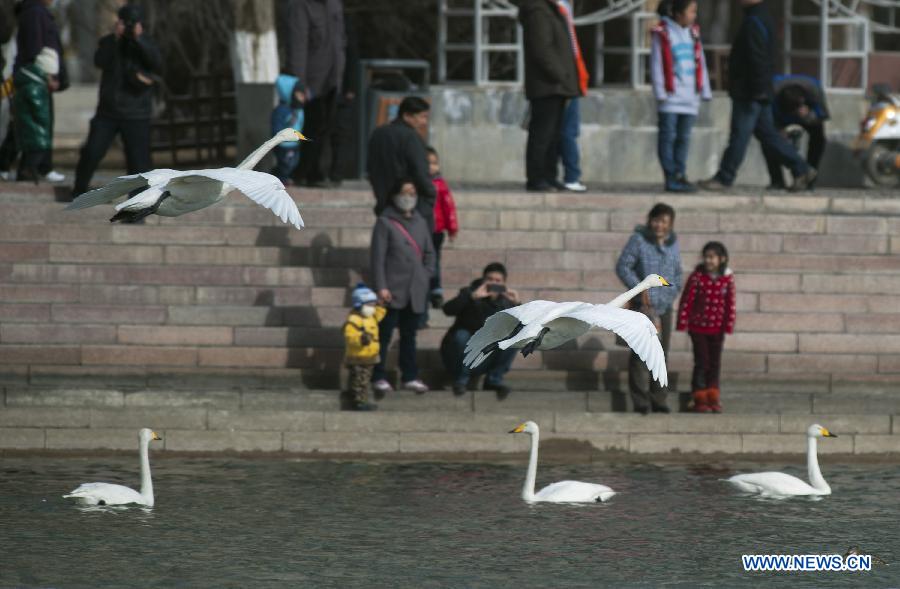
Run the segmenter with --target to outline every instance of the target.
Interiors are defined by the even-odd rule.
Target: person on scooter
[[[802,128],[808,134],[809,140],[806,160],[811,167],[818,169],[826,146],[825,123],[830,117],[824,91],[819,81],[813,77],[801,75],[778,75],[773,78],[774,92],[774,99],[772,103],[773,117],[776,128],[793,140],[790,130]],[[770,177],[769,190],[786,190],[786,186],[780,161],[777,155],[764,145],[763,150]],[[813,180],[808,186],[811,190],[814,186]]]

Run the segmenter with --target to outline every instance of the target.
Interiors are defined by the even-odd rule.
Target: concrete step
[[[324,410],[280,410],[232,407],[224,410],[198,406],[160,409],[142,406],[80,408],[6,407],[0,414],[0,450],[112,450],[133,451],[135,428],[152,427],[163,436],[163,442],[154,447],[154,452],[284,452],[316,456],[360,454],[415,455],[521,454],[527,451],[527,438],[503,433],[527,418],[541,422],[545,457],[560,451],[569,458],[593,456],[610,452],[640,454],[765,454],[800,454],[805,450],[804,431],[812,421],[821,423],[841,437],[820,443],[821,454],[897,454],[900,450],[898,415],[662,415],[642,416],[630,414],[520,408],[509,407],[505,412],[385,411],[365,414]]]

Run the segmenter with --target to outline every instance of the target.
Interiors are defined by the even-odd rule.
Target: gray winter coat
[[[430,279],[434,272],[436,263],[435,252],[430,231],[424,219],[416,212],[407,220],[395,206],[390,206],[379,216],[373,229],[371,244],[371,269],[376,292],[386,288],[391,292],[392,300],[389,304],[390,308],[400,310],[411,304],[414,313],[423,313],[426,309]],[[418,245],[418,249],[412,245],[404,233],[395,225],[396,221],[401,224]]]
[[[342,0],[281,0],[278,6],[278,34],[284,49],[284,69],[301,80],[314,99],[340,88],[344,75],[346,39]]]

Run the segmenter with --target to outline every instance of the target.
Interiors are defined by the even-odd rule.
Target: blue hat
[[[363,283],[359,283],[352,292],[352,303],[354,308],[359,308],[368,303],[373,303],[377,301],[377,297],[375,293]]]

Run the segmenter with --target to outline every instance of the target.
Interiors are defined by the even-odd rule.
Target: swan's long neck
[[[633,288],[615,298],[607,304],[608,306],[622,308],[626,303],[639,294],[651,287],[643,281],[642,281]]]
[[[149,440],[142,440],[140,446],[140,459],[141,481],[141,488],[140,493],[144,498],[148,505],[152,506],[154,502],[153,488],[149,461],[148,450]]]
[[[263,144],[250,154],[237,167],[238,169],[247,170],[252,170],[262,159],[266,154],[283,141],[283,139],[278,138],[276,136],[263,143]]]
[[[821,474],[817,456],[817,441],[815,437],[808,436],[807,452],[808,474],[810,485],[817,490],[830,493],[831,489]]]
[[[531,501],[534,499],[536,474],[538,455],[539,437],[539,430],[531,434],[531,445],[529,462],[525,482],[522,491],[522,499],[526,501]]]

